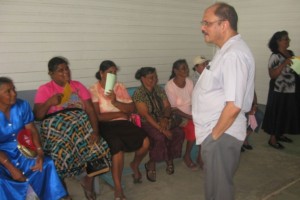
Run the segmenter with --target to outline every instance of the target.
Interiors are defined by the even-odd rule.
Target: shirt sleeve
[[[132,100],[135,102],[144,102],[148,101],[146,99],[146,94],[143,92],[142,91],[141,87],[140,87],[136,89],[132,97]]]
[[[43,103],[47,101],[50,97],[50,95],[51,91],[50,91],[49,87],[45,86],[47,85],[43,85],[39,87],[37,91],[34,99],[34,103]]]
[[[93,102],[99,102],[99,100],[97,90],[97,85],[95,84],[89,88],[90,93],[92,101]]]
[[[119,83],[116,83],[115,88],[114,86],[114,91],[116,95],[118,101],[125,103],[131,103],[132,101],[132,100],[126,88],[123,84]]]
[[[227,66],[223,68],[222,67],[223,81],[225,96],[225,100],[228,101],[233,101],[236,106],[240,108],[242,108],[242,107],[244,100],[245,92],[247,87],[247,83],[248,71],[247,66],[244,60],[236,54],[229,54],[231,55],[227,55],[228,59],[224,59],[225,61],[223,66]]]
[[[171,107],[177,107],[177,103],[176,105],[177,100],[177,96],[175,90],[176,92],[176,88],[172,87],[172,85],[170,81],[173,81],[173,79],[170,79],[172,80],[168,81],[165,87],[165,91],[169,101],[171,105]]]
[[[86,100],[91,99],[91,96],[87,88],[81,83],[77,81],[75,81],[73,82],[75,87],[78,91],[79,95],[82,100]]]
[[[34,116],[31,108],[29,103],[27,101],[23,100],[22,99],[20,106],[21,104],[20,109],[21,109],[23,122],[25,125],[30,123],[34,121]]]

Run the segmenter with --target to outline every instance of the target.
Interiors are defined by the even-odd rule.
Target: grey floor
[[[239,167],[235,177],[236,200],[300,200],[300,135],[294,136],[289,136],[295,141],[291,144],[282,143],[287,147],[283,150],[277,150],[269,147],[267,143],[269,136],[261,131],[259,134],[253,133],[251,137],[251,143],[253,144],[254,150],[242,153]],[[203,170],[192,171],[186,167],[181,159],[175,160],[175,174],[169,176],[165,172],[165,164],[161,164],[157,166],[157,182],[153,183],[148,181],[145,176],[145,170],[141,167],[143,175],[143,183],[139,184],[133,184],[128,165],[132,158],[133,154],[126,154],[125,168],[123,179],[124,189],[127,200],[200,200],[204,199],[203,190]],[[106,200],[114,199],[112,187],[99,177],[96,177],[97,193],[98,191],[97,199]],[[85,199],[81,188],[77,179],[71,177],[67,182],[73,200],[81,200]],[[146,158],[143,163],[148,159]]]

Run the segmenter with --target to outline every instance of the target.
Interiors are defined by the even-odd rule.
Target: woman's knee
[[[150,145],[150,142],[148,137],[145,137],[144,139],[142,148],[148,149]]]

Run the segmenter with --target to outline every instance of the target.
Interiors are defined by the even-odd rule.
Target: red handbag
[[[17,146],[19,150],[24,156],[29,158],[33,158],[37,156],[37,151],[36,147],[33,142],[32,137],[32,136],[31,132],[27,129],[24,129],[20,130],[17,136],[17,140],[18,142]]]

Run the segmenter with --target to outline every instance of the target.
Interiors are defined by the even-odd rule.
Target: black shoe
[[[245,152],[245,150],[243,146],[241,148],[241,152]]]
[[[245,144],[241,147],[247,149],[248,150],[252,150],[254,148],[249,144],[245,145],[247,144]]]
[[[278,142],[277,142],[274,144],[272,144],[270,140],[269,140],[268,144],[272,147],[276,149],[284,149],[285,147],[281,144]]]
[[[289,143],[292,143],[294,141],[289,138],[285,136],[281,136],[276,138],[278,141]]]

